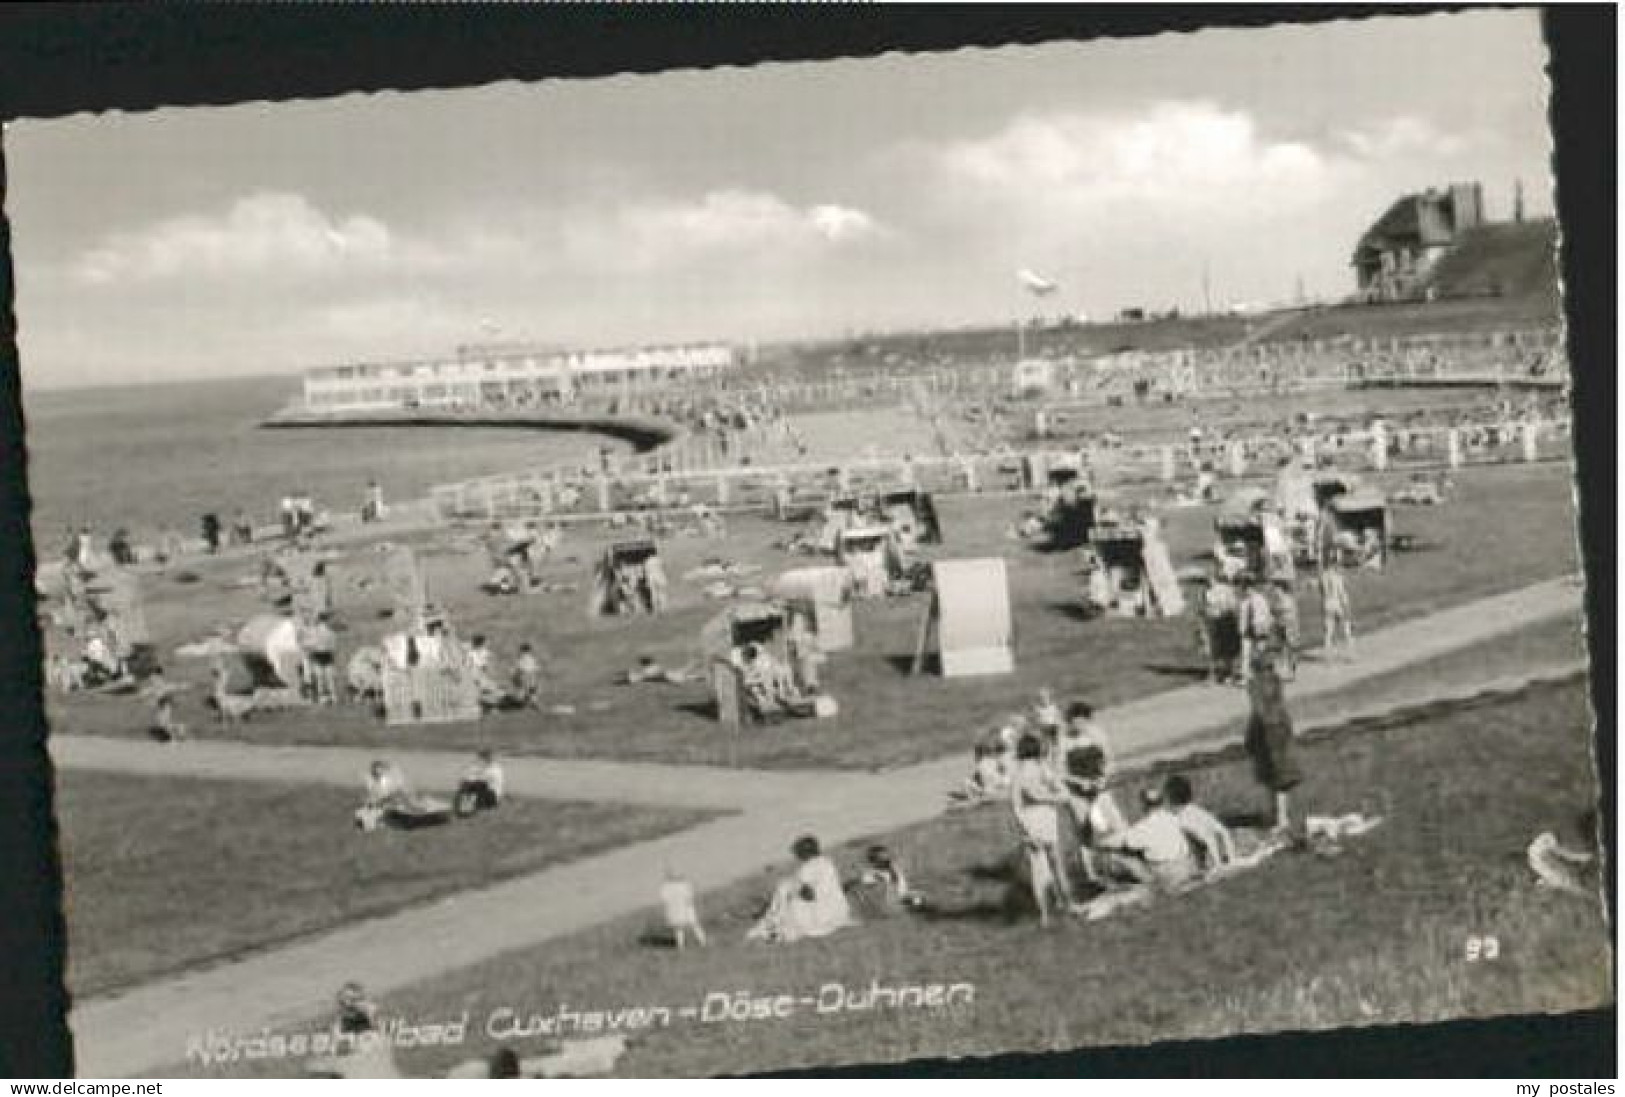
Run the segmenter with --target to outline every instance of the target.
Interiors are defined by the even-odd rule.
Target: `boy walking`
[[[1324,634],[1323,639],[1323,651],[1326,659],[1332,659],[1340,649],[1345,657],[1350,655],[1353,642],[1351,605],[1345,578],[1341,569],[1333,562],[1321,569],[1319,581]],[[1341,644],[1337,641],[1341,633]]]
[[[668,868],[660,890],[660,898],[667,927],[671,931],[674,944],[679,951],[685,948],[687,935],[692,934],[701,947],[707,946],[707,939],[699,918],[692,884],[674,869]]]

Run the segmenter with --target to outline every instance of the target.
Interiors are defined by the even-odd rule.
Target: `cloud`
[[[864,211],[839,205],[819,205],[809,210],[808,217],[813,227],[828,240],[837,243],[879,234],[880,230],[876,221]]]
[[[75,276],[85,284],[100,285],[128,281],[155,281],[196,275],[257,274],[280,271],[307,276],[360,266],[376,266],[391,258],[397,247],[390,231],[379,219],[357,214],[340,219],[325,213],[298,194],[258,193],[237,199],[224,212],[174,217],[133,232],[115,233],[80,256],[73,268]]]
[[[592,267],[645,269],[719,257],[790,251],[803,254],[817,249],[848,245],[885,234],[881,225],[866,211],[827,203],[802,208],[768,192],[721,188],[689,200],[648,200],[631,202],[611,211],[585,211],[567,220],[562,231],[568,255]]]
[[[1320,189],[1331,167],[1322,153],[1306,143],[1265,139],[1251,115],[1209,102],[1162,102],[1134,115],[1071,112],[1021,115],[991,136],[953,143],[939,151],[940,162],[950,183],[999,196],[1024,196],[1030,201],[1083,207],[1127,200],[1160,210],[1197,205],[1214,207],[1226,197],[1283,198]]]
[[[1448,157],[1464,152],[1481,135],[1442,131],[1426,119],[1414,116],[1399,116],[1365,127],[1348,129],[1339,134],[1340,143],[1354,156],[1364,160],[1388,160],[1417,155]]]

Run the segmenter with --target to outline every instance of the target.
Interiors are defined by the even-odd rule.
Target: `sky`
[[[1552,210],[1543,44],[1534,12],[1494,11],[1009,48],[566,81],[16,122],[4,128],[24,383],[37,388],[259,374],[351,361],[446,354],[461,344],[522,341],[581,347],[692,340],[761,341],[1012,321],[1035,310],[1106,318],[1121,308],[1280,303],[1297,295],[1336,300],[1353,290],[1348,259],[1359,233],[1399,195],[1456,180],[1482,180],[1491,217],[1509,218],[1515,179],[1531,216]],[[1061,287],[1040,305],[1025,294],[1017,271],[1034,270]]]

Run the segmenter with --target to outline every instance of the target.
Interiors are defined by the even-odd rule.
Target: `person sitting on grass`
[[[1069,865],[1076,861],[1085,879],[1099,886],[1105,883],[1092,853],[1104,836],[1123,829],[1125,822],[1108,787],[1112,776],[1110,744],[1104,732],[1094,720],[1092,707],[1081,701],[1070,705],[1068,724],[1058,741],[1057,754],[1060,765],[1057,774],[1067,795],[1066,805],[1072,829],[1070,836],[1063,832],[1065,854]]]
[[[518,707],[539,707],[542,683],[540,664],[530,642],[522,642],[519,646],[512,674],[510,697]]]
[[[341,989],[338,996],[338,1015],[334,1026],[340,1050],[334,1055],[313,1060],[307,1071],[315,1077],[350,1079],[394,1079],[403,1077],[394,1059],[393,1042],[377,1030],[377,1010],[359,983],[349,982]]]
[[[800,700],[788,670],[758,643],[748,643],[741,649],[740,658],[741,678],[745,693],[747,705],[757,719],[770,722],[782,718]]]
[[[149,733],[154,740],[164,743],[180,742],[188,738],[187,726],[178,720],[175,713],[174,698],[178,690],[167,683],[161,667],[155,669],[146,686],[153,705],[153,718]]]
[[[659,893],[664,919],[675,948],[681,950],[685,949],[687,937],[691,934],[701,947],[705,947],[708,942],[698,914],[693,884],[673,868],[668,866]]]
[[[361,829],[370,831],[377,828],[387,813],[405,806],[412,794],[404,774],[396,764],[376,759],[369,767],[366,783],[366,797],[362,807],[356,811],[356,823]]]
[[[486,712],[506,707],[510,696],[498,683],[493,654],[484,635],[476,635],[471,638],[467,656],[479,694],[481,708]]]
[[[123,660],[119,658],[103,630],[98,629],[90,634],[83,648],[84,662],[87,670],[86,682],[91,688],[123,680],[128,674]]]
[[[950,792],[950,799],[957,803],[969,805],[1007,796],[1011,777],[1011,754],[999,733],[998,728],[991,735],[976,742],[973,747],[973,770],[962,786]]]
[[[784,943],[827,936],[855,923],[835,863],[824,853],[816,837],[804,834],[792,844],[792,853],[798,863],[797,871],[779,882],[763,916],[747,935],[747,939]]]
[[[1175,773],[1168,776],[1163,785],[1163,796],[1171,813],[1188,841],[1197,851],[1202,869],[1210,874],[1221,870],[1235,861],[1236,851],[1234,841],[1227,827],[1208,810],[1195,801],[1194,790],[1191,782],[1185,775]]]
[[[491,749],[482,749],[477,752],[475,760],[464,773],[458,787],[454,803],[455,814],[460,817],[468,817],[479,811],[496,809],[504,796],[505,776]]]
[[[1032,719],[1040,732],[1053,739],[1061,734],[1065,720],[1061,707],[1054,700],[1052,692],[1048,687],[1040,687],[1032,712]]]
[[[50,656],[47,661],[47,681],[55,688],[63,692],[76,692],[86,688],[86,669],[83,661],[58,653]]]
[[[1176,890],[1192,882],[1196,876],[1196,864],[1184,831],[1158,789],[1146,789],[1141,794],[1145,815],[1120,831],[1100,839],[1099,846],[1111,855],[1107,861],[1108,870],[1133,882],[1163,890]]]
[[[865,868],[850,889],[854,899],[866,913],[883,917],[902,909],[915,909],[923,905],[923,897],[912,890],[900,862],[888,847],[878,844],[869,846],[865,856]]]
[[[437,799],[419,795],[413,791],[403,771],[394,763],[378,760],[370,765],[367,780],[367,798],[355,814],[355,826],[365,831],[372,831],[385,824],[405,829],[444,823],[452,817],[451,806]]]

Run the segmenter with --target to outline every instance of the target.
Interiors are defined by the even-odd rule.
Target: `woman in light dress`
[[[777,885],[767,910],[748,935],[748,939],[784,943],[827,936],[854,923],[850,907],[834,862],[822,852],[817,837],[804,834],[793,843],[792,852],[798,863],[796,870]]]
[[[1067,873],[1061,859],[1059,817],[1060,806],[1067,800],[1067,793],[1052,767],[1045,763],[1043,741],[1036,734],[1022,736],[1016,747],[1016,764],[1010,786],[1011,806],[1022,840],[1028,866],[1030,884],[1042,925],[1050,925],[1052,896],[1070,906],[1072,900]]]

